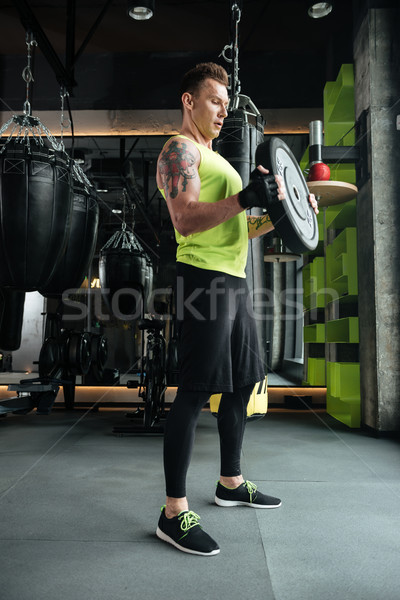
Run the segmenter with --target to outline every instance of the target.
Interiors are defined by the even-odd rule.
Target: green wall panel
[[[305,312],[304,342],[309,345],[307,355],[307,383],[311,385],[327,385],[327,412],[350,427],[360,427],[360,385],[359,364],[355,362],[327,362],[321,356],[319,344],[325,343],[325,356],[359,356],[354,348],[359,341],[358,330],[357,304],[358,294],[357,260],[356,198],[347,203],[326,207],[320,210],[319,222],[324,224],[322,239],[332,240],[317,252],[318,256],[307,255],[310,262],[303,268],[304,300]],[[343,64],[335,81],[327,82],[324,89],[324,145],[329,146],[353,146],[355,142],[354,78],[353,64]],[[355,164],[330,163],[331,180],[356,184]],[[308,147],[299,163],[306,177],[308,173],[309,152]],[[339,353],[339,346],[333,351],[336,344],[353,344],[344,352]],[[307,316],[312,309],[319,309],[313,318]]]
[[[360,428],[360,418],[361,414],[360,407],[360,367],[358,363],[337,363],[327,362],[327,412],[332,416],[338,420],[353,428]]]

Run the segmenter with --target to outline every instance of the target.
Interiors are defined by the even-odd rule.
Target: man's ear
[[[192,94],[188,93],[190,92],[185,92],[184,94],[183,92],[182,98],[181,98],[183,106],[189,109],[191,109],[193,104]]]

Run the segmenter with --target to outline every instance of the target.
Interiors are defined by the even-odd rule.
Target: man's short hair
[[[181,85],[180,92],[180,96],[186,92],[195,95],[197,94],[204,81],[209,78],[217,81],[228,88],[229,82],[228,75],[225,69],[221,66],[212,62],[198,64],[184,75]]]

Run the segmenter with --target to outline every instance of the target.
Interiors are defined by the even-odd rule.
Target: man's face
[[[212,79],[206,79],[200,88],[198,94],[192,96],[193,103],[192,108],[192,119],[196,126],[204,137],[208,140],[215,139],[220,134],[224,119],[227,115],[227,109],[229,100],[227,90],[224,85]]]

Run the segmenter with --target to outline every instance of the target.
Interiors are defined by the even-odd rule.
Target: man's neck
[[[181,128],[180,133],[185,136],[201,145],[202,145],[212,150],[212,140],[204,137],[194,124],[188,125],[183,122]]]

